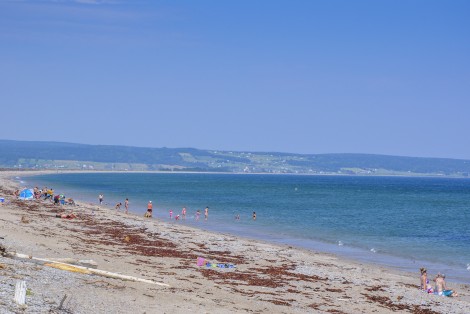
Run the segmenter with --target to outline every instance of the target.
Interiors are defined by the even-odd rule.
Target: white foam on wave
[[[469,270],[470,272],[470,263],[468,263],[467,266],[467,270]]]
[[[342,246],[345,244],[341,241],[338,241],[338,246]]]
[[[370,252],[374,253],[378,252],[374,249],[376,248],[372,248],[371,247]]]

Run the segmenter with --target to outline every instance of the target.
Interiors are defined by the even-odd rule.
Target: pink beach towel
[[[197,266],[203,266],[204,264],[205,259],[201,257],[198,257],[197,260]]]

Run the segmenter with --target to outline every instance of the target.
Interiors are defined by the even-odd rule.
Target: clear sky
[[[0,0],[0,139],[53,141],[151,147],[191,147],[205,149],[245,151],[271,151],[301,153],[366,153],[431,157],[470,158],[470,1],[396,0],[365,1],[313,0],[156,1],[130,0]]]

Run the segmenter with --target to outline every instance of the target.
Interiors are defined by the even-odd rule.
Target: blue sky
[[[470,1],[395,0],[373,1],[328,0],[320,1],[216,1],[62,0],[10,1],[0,0],[0,101],[1,107],[0,138],[153,147],[191,147],[204,149],[306,153],[367,153],[431,157],[470,158]]]

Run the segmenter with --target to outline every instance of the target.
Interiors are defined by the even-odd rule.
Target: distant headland
[[[156,171],[214,172],[247,173],[296,174],[379,175],[436,176],[468,177],[470,172],[470,160],[439,158],[409,157],[367,154],[303,154],[268,152],[251,152],[208,150],[189,148],[154,148],[123,146],[78,144],[58,142],[24,141],[0,140],[0,168],[8,169],[67,170]]]

